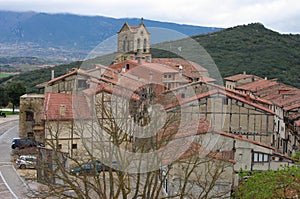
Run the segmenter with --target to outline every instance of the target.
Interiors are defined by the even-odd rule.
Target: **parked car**
[[[11,148],[14,149],[21,149],[31,147],[36,147],[37,145],[37,143],[33,140],[29,138],[14,138],[12,142],[12,144]]]
[[[70,173],[73,175],[96,175],[100,173],[102,171],[108,171],[111,169],[114,171],[121,167],[118,165],[117,161],[112,161],[112,165],[109,166],[106,165],[97,160],[97,161],[86,163],[84,163],[79,166],[74,167],[70,169]],[[109,167],[111,166],[111,168]]]
[[[37,158],[36,156],[28,155],[21,155],[16,161],[16,163],[17,167],[21,169],[32,168],[36,168],[37,162]]]

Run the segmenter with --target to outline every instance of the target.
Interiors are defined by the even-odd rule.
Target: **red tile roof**
[[[297,125],[296,126],[300,127],[300,120],[297,120],[293,122]]]
[[[202,118],[200,118],[198,122],[196,121],[192,121],[188,122],[185,124],[180,124],[180,130],[178,125],[174,125],[166,129],[162,129],[161,131],[157,133],[157,137],[154,137],[155,140],[153,141],[164,141],[164,138],[167,142],[170,138],[171,140],[189,137],[201,134],[206,134],[209,130],[210,126],[209,122]],[[193,130],[198,129],[195,131]]]
[[[164,107],[166,110],[172,108],[194,101],[199,99],[206,98],[212,95],[217,94],[222,94],[228,97],[247,104],[256,108],[264,111],[270,114],[275,115],[275,112],[256,103],[254,103],[243,98],[239,97],[224,90],[216,89],[214,90],[196,95],[190,98],[181,99],[179,102],[169,104]]]
[[[289,106],[285,106],[284,109],[284,110],[289,111],[296,108],[300,108],[300,101],[299,103],[293,104]]]
[[[279,84],[278,82],[274,80],[269,80],[262,79],[249,83],[236,87],[237,90],[242,90],[249,91],[253,93],[257,92],[264,89],[276,86],[279,86]]]
[[[166,148],[162,148],[158,150],[158,154],[162,157],[161,161],[162,165],[168,165],[175,162],[197,156],[204,156],[210,158],[228,162],[234,164],[236,163],[233,159],[229,159],[225,157],[218,153],[207,151],[199,144],[195,142],[191,142],[188,146],[180,144],[175,143],[171,146],[169,146]]]
[[[86,72],[80,69],[74,69],[74,70],[68,73],[66,73],[66,74],[53,79],[48,82],[48,85],[50,85],[56,82],[57,81],[64,79],[67,77],[74,75],[78,75],[78,74],[86,76],[87,74]]]
[[[274,150],[276,149],[264,143],[256,141],[249,139],[246,138],[239,135],[237,135],[230,133],[227,132],[214,130],[214,131],[212,132],[217,133],[224,136],[229,137],[243,141],[255,144],[256,145],[260,146]]]
[[[207,69],[194,62],[186,60],[179,58],[155,58],[151,60],[154,63],[158,63],[170,66],[178,71],[179,71],[179,66],[182,66],[183,68],[183,75],[187,76],[191,78],[199,78],[200,76],[199,72],[206,73],[208,72]],[[211,78],[214,82],[215,80]]]
[[[268,105],[272,105],[272,102],[266,99],[261,98],[259,97],[255,97],[251,95],[250,96],[247,94],[245,94],[235,90],[226,88],[225,90],[228,92],[241,97],[245,98],[250,97],[251,102],[252,101],[256,101],[255,102],[264,104]]]
[[[140,100],[140,96],[131,92],[126,88],[118,86],[119,85],[112,86],[114,85],[107,85],[103,83],[99,82],[97,86],[96,87],[92,87],[83,91],[83,93],[89,96],[98,94],[102,92],[105,92],[110,94],[117,95],[121,97],[129,98],[135,101],[136,101]],[[131,93],[132,93],[131,96],[127,96]]]
[[[45,96],[43,111],[42,119],[45,120],[62,120],[83,119],[89,119],[91,115],[89,109],[88,104],[85,97],[81,95],[58,93],[47,92]]]
[[[290,96],[287,98],[280,98],[274,102],[279,106],[283,106],[281,107],[288,106],[294,104],[298,102],[300,102],[300,92],[299,94]]]
[[[243,79],[250,78],[255,78],[253,77],[258,78],[259,78],[258,76],[247,74],[236,74],[238,75],[228,76],[230,77],[225,77],[224,80],[231,81],[235,82],[236,81]]]

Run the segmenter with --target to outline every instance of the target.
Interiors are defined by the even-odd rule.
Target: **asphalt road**
[[[28,189],[25,183],[20,177],[14,167],[11,161],[11,143],[13,138],[18,136],[18,132],[19,120],[13,118],[10,120],[0,122],[0,199],[24,199],[28,198]]]

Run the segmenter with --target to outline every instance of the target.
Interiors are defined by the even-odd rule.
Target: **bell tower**
[[[143,22],[143,18],[142,17],[141,23],[137,26],[130,26],[126,21],[118,33],[118,52],[121,53],[132,53],[136,54],[139,53],[146,54],[150,52],[150,34],[146,28]]]

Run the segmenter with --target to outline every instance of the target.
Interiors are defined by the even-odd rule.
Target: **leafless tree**
[[[218,154],[202,150],[201,136],[197,132],[200,128],[191,134],[186,132],[191,126],[190,121],[180,125],[182,116],[180,112],[160,112],[162,107],[152,105],[148,102],[142,101],[138,95],[127,95],[128,91],[117,88],[113,94],[103,90],[92,97],[87,97],[90,105],[89,110],[92,110],[89,118],[74,118],[70,121],[58,120],[46,120],[46,147],[40,149],[40,163],[38,168],[40,181],[48,187],[47,191],[44,190],[38,193],[40,198],[97,198],[101,199],[112,198],[212,198],[228,197],[231,186],[231,179],[230,174],[233,164]],[[79,175],[73,175],[69,169],[76,167],[83,169],[83,163],[91,163],[95,166],[90,173],[84,171]],[[96,163],[98,161],[107,166],[107,170],[98,173]],[[198,138],[188,142],[188,146],[181,147],[185,140],[195,136]],[[65,142],[68,148],[61,147],[60,142]],[[72,148],[75,142],[78,148]]]

